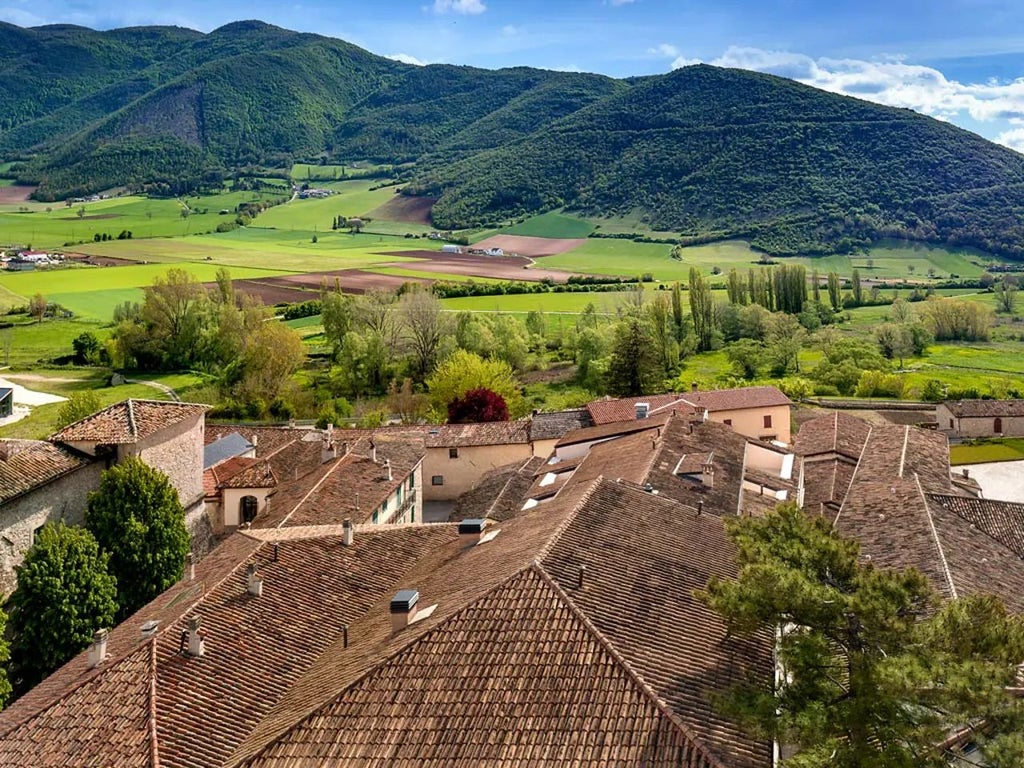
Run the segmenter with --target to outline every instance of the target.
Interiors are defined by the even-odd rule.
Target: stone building
[[[963,438],[1004,437],[1024,437],[1024,400],[974,400],[946,401],[936,405],[936,417],[939,429],[951,435]]]

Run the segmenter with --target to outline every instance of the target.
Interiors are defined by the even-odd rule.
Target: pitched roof
[[[225,488],[274,488],[278,483],[269,461],[243,457],[234,457],[220,463],[204,471],[204,490],[209,496],[218,489]]]
[[[651,415],[672,408],[681,411],[686,408],[693,412],[704,410],[715,412],[790,405],[791,401],[775,386],[760,386],[720,390],[696,391],[593,401],[586,406],[595,424],[635,419],[635,404],[648,402]]]
[[[456,521],[467,519],[488,519],[501,521],[518,514],[523,503],[524,496],[533,483],[535,472],[544,465],[544,457],[532,457],[532,458],[493,469],[482,476],[473,489],[463,494],[456,500],[453,510],[449,516],[449,520]]]
[[[593,422],[586,407],[552,412],[535,412],[532,416],[530,422],[530,436],[532,440],[542,440],[559,439],[572,430],[593,426]]]
[[[201,404],[131,399],[110,406],[64,428],[49,437],[50,441],[68,443],[82,442],[109,445],[136,443],[162,430],[205,413],[210,406]]]
[[[867,421],[834,410],[834,412],[807,421],[802,424],[793,442],[793,452],[801,456],[812,456],[833,453],[856,461],[860,458],[863,448],[872,427]]]
[[[426,432],[425,439],[428,448],[439,447],[469,447],[489,445],[526,444],[530,442],[530,424],[528,420],[461,424],[448,424],[419,429]],[[408,431],[409,428],[395,428]]]
[[[930,504],[942,506],[960,517],[1024,558],[1024,504],[1019,503],[951,495],[929,494],[928,499]]]
[[[12,396],[14,391],[13,388],[7,387],[0,387],[0,401]]]
[[[1011,417],[1024,416],[1024,399],[986,400],[973,400],[945,401],[941,404],[948,409],[953,416],[960,418]]]
[[[556,444],[556,448],[587,442],[605,440],[661,427],[669,417],[669,412],[648,418],[601,423],[594,426],[579,429],[566,433]]]
[[[44,441],[12,440],[0,440],[0,504],[45,485],[90,463],[90,459],[67,449]]]

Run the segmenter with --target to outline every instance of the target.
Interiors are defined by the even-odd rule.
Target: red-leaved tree
[[[463,423],[505,421],[509,419],[509,412],[505,400],[500,394],[485,388],[479,388],[466,391],[463,396],[452,401],[448,406],[448,423]]]

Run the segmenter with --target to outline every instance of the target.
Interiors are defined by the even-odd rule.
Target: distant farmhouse
[[[937,404],[936,415],[939,429],[961,438],[1002,437],[1024,437],[1024,400],[973,400],[947,401]]]
[[[13,388],[7,387],[0,387],[0,419],[13,416],[14,400],[14,392]]]

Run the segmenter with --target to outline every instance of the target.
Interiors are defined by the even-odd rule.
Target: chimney
[[[691,382],[691,392],[697,392],[698,390],[698,383],[694,381],[695,382]]]
[[[965,467],[965,468],[962,469],[962,474],[963,478],[968,479],[969,477],[969,469]]]
[[[327,435],[321,452],[321,463],[325,463],[338,457],[338,451],[337,446]]]
[[[703,511],[704,501],[703,499],[698,499],[697,504],[697,513],[698,515],[702,515]]]
[[[200,657],[204,655],[205,651],[204,641],[200,629],[202,621],[200,616],[196,615],[189,618],[188,622],[187,639],[187,654],[192,657]]]
[[[354,528],[351,519],[346,518],[343,523],[343,542],[344,546],[349,547],[353,546],[354,534]]]
[[[295,429],[296,427],[296,422],[294,418],[290,418],[288,422],[288,428],[291,429]]]
[[[384,466],[387,475],[387,479],[389,482],[393,481],[393,474],[391,465],[389,459],[384,459]]]
[[[99,666],[106,659],[107,647],[107,640],[109,632],[107,629],[101,629],[94,632],[93,642],[89,649],[88,660],[88,665],[90,669]]]
[[[648,418],[650,410],[650,405],[646,402],[637,402],[635,405],[635,415],[637,420],[640,420]]]
[[[247,592],[251,595],[257,597],[262,596],[263,586],[263,579],[257,573],[257,566],[254,564],[250,564],[247,569]]]
[[[376,445],[375,441],[371,439],[370,442],[370,449],[371,457],[370,455],[371,460],[375,463],[377,462],[377,456]]]
[[[484,519],[467,519],[460,522],[458,526],[459,539],[464,547],[472,546],[478,543],[482,539],[486,522]]]
[[[185,571],[187,580],[191,581],[195,579],[195,558],[193,552],[186,553],[186,564]]]
[[[405,589],[397,592],[391,600],[390,609],[393,633],[397,633],[410,624],[416,616],[419,597],[418,591],[413,589]]]
[[[251,446],[252,445],[255,449],[258,445],[259,438],[258,434],[254,433],[249,441]]]
[[[701,475],[702,483],[710,488],[714,488],[714,466],[709,460],[702,465],[702,471]]]

